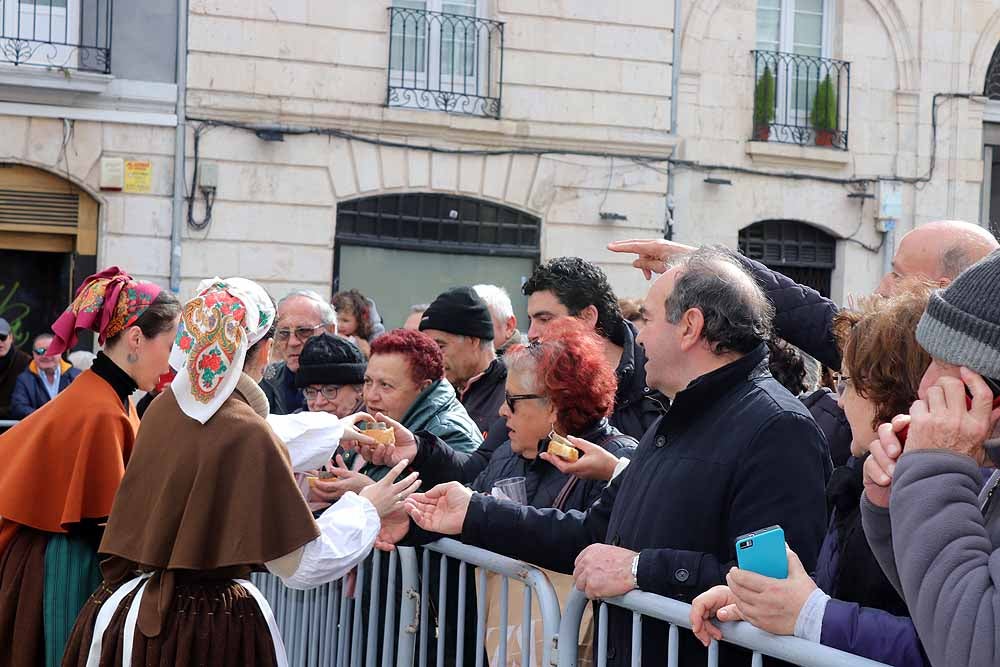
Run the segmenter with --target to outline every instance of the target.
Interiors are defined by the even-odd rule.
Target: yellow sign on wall
[[[125,161],[124,187],[124,191],[130,193],[147,193],[151,192],[152,165],[151,161]]]

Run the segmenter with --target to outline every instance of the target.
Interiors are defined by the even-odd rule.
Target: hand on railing
[[[613,252],[638,254],[638,258],[633,261],[632,265],[642,271],[646,279],[650,280],[654,273],[661,274],[666,271],[666,263],[676,257],[693,252],[696,248],[683,244],[661,239],[629,239],[610,243],[607,248]]]
[[[600,446],[573,436],[567,436],[568,440],[583,454],[576,461],[570,462],[547,452],[541,452],[540,458],[557,468],[560,472],[587,480],[610,481],[612,477],[619,460],[615,455]]]
[[[461,533],[473,492],[459,482],[454,481],[436,486],[427,492],[413,494],[405,505],[410,516],[422,529],[445,535],[457,535]]]
[[[401,509],[404,502],[416,491],[420,483],[418,474],[414,472],[398,482],[394,482],[408,464],[408,460],[403,460],[391,469],[385,477],[378,482],[363,489],[359,495],[365,498],[374,505],[379,514],[383,518]]]
[[[696,597],[692,603],[690,613],[691,629],[704,646],[708,647],[713,640],[721,641],[723,637],[721,629],[712,623],[711,619],[716,618],[724,622],[743,620],[736,603],[736,599],[728,586],[720,585],[712,588]]]
[[[576,558],[573,575],[575,587],[583,592],[591,599],[618,597],[635,589],[632,573],[632,564],[638,553],[624,548],[605,544],[592,544],[584,549]]]

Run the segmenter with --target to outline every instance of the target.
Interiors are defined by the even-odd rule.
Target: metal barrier
[[[366,572],[379,573],[385,554],[377,550],[358,566],[356,579],[357,587],[353,596],[348,596],[345,579],[306,591],[289,589],[275,576],[265,573],[255,573],[251,578],[270,604],[283,639],[290,666],[296,667],[361,667],[363,656],[365,667],[375,667],[378,655],[377,636],[378,621],[385,614],[385,627],[381,649],[382,667],[392,667],[394,656],[397,667],[412,667],[419,620],[416,615],[418,604],[417,560],[413,548],[400,547],[389,555],[387,600],[396,598],[396,569],[400,567],[403,581],[397,631],[395,604],[387,604],[384,610],[379,605],[380,577],[371,576],[372,588],[367,618],[367,628],[377,628],[366,636],[362,605],[362,587]]]
[[[609,605],[632,611],[631,666],[642,665],[642,617],[648,617],[669,623],[667,666],[677,667],[679,656],[679,628],[690,629],[690,605],[676,600],[634,590],[623,596],[600,601],[599,609],[596,666],[603,667],[607,664],[607,617]],[[762,667],[764,655],[809,667],[886,667],[884,664],[795,637],[779,637],[763,631],[745,622],[721,624],[724,634],[723,641],[752,651],[751,667]],[[578,658],[576,637],[579,633],[581,616],[590,602],[581,591],[574,590],[563,611],[560,633],[558,667],[576,667]],[[708,667],[717,667],[719,659],[718,643],[713,641],[708,650]]]
[[[441,553],[438,601],[437,667],[443,667],[447,638],[445,634],[445,602],[447,598],[447,578],[448,559],[459,561],[458,596],[458,619],[463,618],[465,610],[465,595],[468,584],[468,569],[470,565],[477,568],[478,586],[476,635],[475,640],[476,667],[483,667],[486,638],[487,612],[484,593],[487,587],[486,576],[489,571],[501,575],[499,610],[500,627],[499,658],[498,664],[502,667],[507,665],[507,642],[502,640],[508,636],[509,579],[516,579],[524,588],[520,643],[522,648],[521,665],[530,665],[532,645],[536,642],[532,632],[532,593],[536,597],[541,615],[543,639],[541,666],[554,665],[561,616],[559,600],[549,579],[541,570],[523,562],[445,538],[425,546],[422,561],[422,587],[420,597],[420,619],[428,619],[430,552]],[[419,667],[426,667],[428,642],[427,622],[420,625]],[[466,640],[464,626],[459,622],[455,641],[458,667],[463,667],[463,648]]]
[[[19,423],[19,420],[0,420],[0,428],[6,428],[11,427]]]

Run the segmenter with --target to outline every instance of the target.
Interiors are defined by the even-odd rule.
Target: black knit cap
[[[458,335],[473,337],[484,340],[493,340],[494,336],[492,319],[486,302],[470,287],[455,287],[439,295],[423,314],[419,327],[421,331],[430,329]]]
[[[975,372],[990,378],[1000,378],[1000,304],[995,297],[1000,291],[1000,251],[996,251],[963,272],[944,290],[931,295],[927,308],[918,324],[916,335],[918,343],[935,359],[949,364],[966,367]]]
[[[309,339],[304,345],[299,358],[299,369],[295,376],[295,385],[300,388],[312,385],[356,385],[363,384],[367,362],[358,347],[348,340],[328,333],[323,333]]]

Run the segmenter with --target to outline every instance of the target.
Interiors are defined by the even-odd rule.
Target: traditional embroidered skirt
[[[0,646],[5,647],[0,653],[0,667],[56,667],[60,665],[66,643],[79,611],[101,581],[92,540],[70,535],[46,533],[19,525],[4,553],[0,555]]]
[[[177,575],[171,603],[162,613],[162,624],[158,637],[147,637],[135,626],[138,613],[134,601],[143,585],[139,580],[104,582],[86,604],[78,619],[67,647],[63,662],[63,667],[85,667],[94,642],[95,626],[103,624],[99,616],[106,603],[115,605],[99,643],[99,667],[121,667],[126,644],[131,643],[131,664],[146,667],[181,667],[192,665],[219,667],[281,667],[284,663],[284,650],[279,637],[274,641],[264,610],[247,587],[231,579],[206,580],[199,576],[186,577]],[[111,599],[118,589],[131,591],[117,599]],[[126,642],[127,627],[131,629],[132,641]],[[281,654],[281,660],[276,654],[275,643]]]

